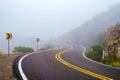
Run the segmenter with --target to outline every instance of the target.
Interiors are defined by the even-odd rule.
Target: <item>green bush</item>
[[[108,56],[101,60],[101,62],[105,64],[109,64],[114,61],[115,61],[115,59],[113,55],[109,54]]]
[[[33,52],[34,51],[31,47],[27,47],[17,46],[19,47],[15,47],[13,51],[13,53],[24,53]]]
[[[88,57],[94,60],[99,61],[101,60],[102,56],[102,52],[103,50],[101,46],[99,45],[94,45],[92,46],[91,46],[89,50],[86,51],[86,53],[87,57]]]
[[[108,56],[103,59],[101,59],[101,62],[105,64],[111,65],[112,66],[119,67],[120,69],[120,60],[115,58],[116,57],[110,54]]]
[[[100,54],[101,55],[103,50],[101,46],[99,45],[93,45],[92,47],[91,45],[92,53],[96,54]]]

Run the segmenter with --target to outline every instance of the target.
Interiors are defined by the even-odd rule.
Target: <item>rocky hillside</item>
[[[118,58],[120,58],[120,24],[117,25],[113,27],[112,28],[108,36],[105,38],[104,43],[104,48],[105,54],[106,56],[110,54],[111,54],[117,57]]]

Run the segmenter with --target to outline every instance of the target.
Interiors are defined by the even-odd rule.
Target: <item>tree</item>
[[[18,52],[19,53],[24,53],[33,52],[34,51],[31,47],[27,47],[17,46],[19,47],[15,47],[13,51],[14,53]]]

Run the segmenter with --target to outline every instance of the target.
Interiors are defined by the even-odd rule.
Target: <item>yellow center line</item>
[[[58,52],[55,57],[56,57],[57,60],[67,66],[73,69],[86,74],[97,78],[103,80],[114,80],[111,78],[109,78],[105,76],[95,73],[85,69],[81,68],[70,63],[61,58],[61,55],[64,53],[69,51],[73,49],[72,45],[71,47],[65,50]]]

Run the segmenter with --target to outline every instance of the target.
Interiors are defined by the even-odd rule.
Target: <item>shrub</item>
[[[101,46],[99,45],[94,45],[90,47],[90,50],[87,50],[86,53],[87,57],[91,58],[92,59],[98,61],[100,61],[102,57],[102,52],[103,50]]]
[[[91,45],[92,53],[96,54],[100,54],[101,55],[103,50],[101,46],[99,45],[93,45],[92,47]]]
[[[115,61],[115,57],[113,55],[109,54],[108,56],[101,60],[101,62],[105,64],[109,64]]]
[[[119,67],[120,69],[120,60],[115,58],[115,56],[114,56],[110,54],[106,57],[105,57],[104,61],[102,58],[101,62],[105,64],[111,65],[112,66]]]
[[[31,47],[27,47],[17,46],[19,47],[15,47],[13,51],[15,53],[24,53],[33,52],[34,51]]]

